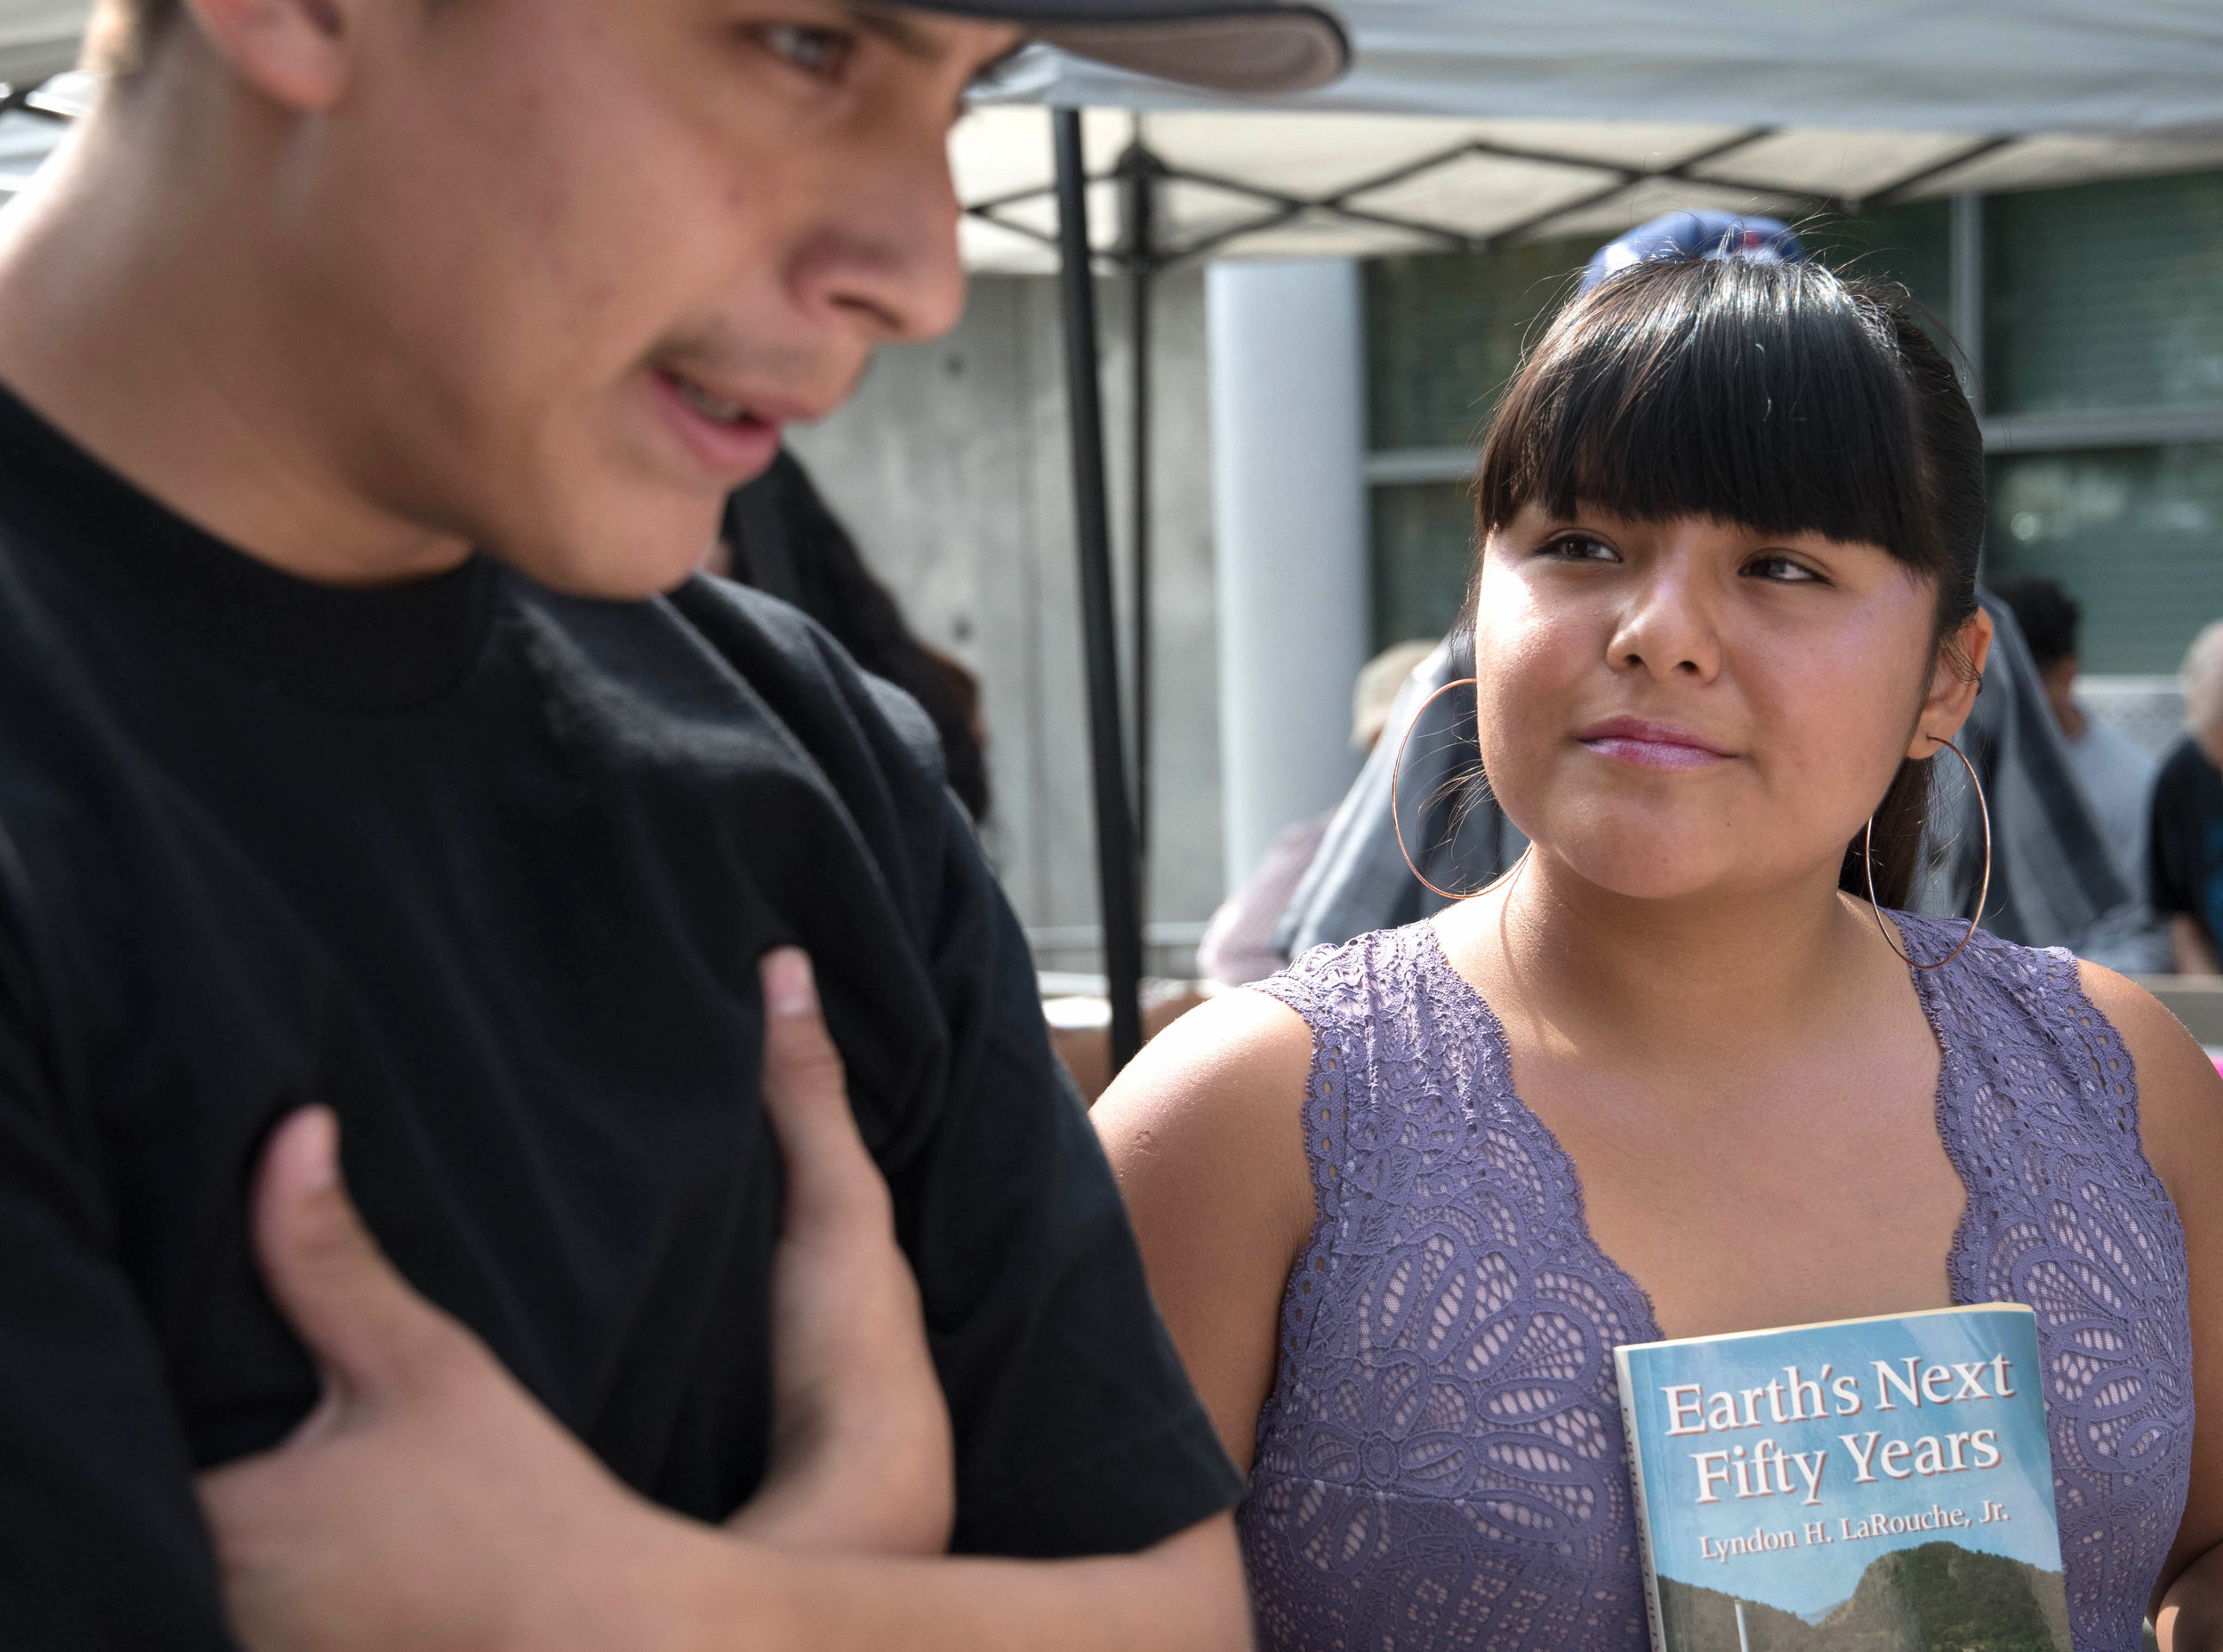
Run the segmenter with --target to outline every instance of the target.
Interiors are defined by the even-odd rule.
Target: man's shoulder
[[[860,723],[855,731],[890,758],[899,754],[938,788],[943,782],[943,753],[934,726],[915,700],[896,686],[863,670],[826,629],[791,604],[756,589],[709,574],[698,573],[664,599],[677,616],[776,704],[799,695],[842,708]],[[824,721],[815,718],[804,720],[814,728]]]

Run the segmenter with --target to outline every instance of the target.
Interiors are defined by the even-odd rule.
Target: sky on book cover
[[[2034,1323],[2027,1310],[1968,1309],[1622,1349],[1641,1459],[1646,1509],[1659,1575],[1810,1616],[1850,1598],[1868,1567],[1885,1553],[1939,1541],[2061,1570]]]

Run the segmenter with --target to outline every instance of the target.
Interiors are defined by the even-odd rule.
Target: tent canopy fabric
[[[1484,120],[1338,113],[1166,111],[1134,116],[1092,110],[1087,124],[1092,245],[1107,250],[1121,237],[1120,191],[1112,176],[1122,152],[1137,134],[1168,170],[1157,188],[1157,236],[1170,256],[1368,256],[1407,252],[1482,249],[1497,240],[1593,233],[1601,239],[1669,209],[1713,207],[1794,219],[1819,208],[1847,210],[1967,190],[1989,193],[2223,164],[2223,125],[2164,133],[2006,132],[1598,119]],[[972,111],[952,133],[951,156],[960,198],[970,209],[962,230],[967,263],[978,273],[1047,273],[1055,267],[1047,109],[991,105]]]
[[[1270,100],[1283,108],[1543,119],[1578,116],[1965,131],[2156,130],[2223,121],[2223,10],[2205,0],[1344,0],[1337,5],[1356,48],[1352,72],[1331,86]],[[1006,95],[1066,106],[1169,109],[1230,107],[1230,101],[1041,52],[1014,68]]]
[[[1341,0],[1356,52],[1353,71],[1330,87],[1243,107],[1521,119],[1628,118],[1702,125],[1727,121],[1770,125],[1873,127],[1946,132],[2151,132],[2223,123],[2223,9],[2203,0]],[[1034,103],[1116,108],[1228,108],[1231,101],[1043,51],[1015,63],[999,95]],[[74,63],[90,0],[0,0],[0,79],[20,87]]]
[[[1275,100],[1216,100],[1038,49],[1017,60],[952,136],[968,263],[979,272],[1035,273],[1055,268],[1046,105],[1139,112],[1138,122],[1099,114],[1088,124],[1092,244],[1106,249],[1121,233],[1112,167],[1135,135],[1172,172],[1157,190],[1158,235],[1172,256],[1357,255],[1486,246],[1503,238],[1614,232],[1673,207],[1715,207],[1784,216],[1963,191],[1994,192],[2223,164],[2223,7],[2185,0],[1995,0],[1941,5],[1934,0],[1352,0],[1342,8],[1357,47],[1353,72],[1323,90]]]

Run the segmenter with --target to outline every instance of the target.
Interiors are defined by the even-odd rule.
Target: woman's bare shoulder
[[[2223,1076],[2179,1020],[2152,993],[2115,972],[2087,961],[2079,961],[2079,980],[2085,995],[2115,1028],[2132,1062],[2139,1094],[2141,1139],[2149,1161],[2180,1207],[2187,1189],[2197,1184],[2223,1154]]]
[[[1266,1248],[1269,1271],[1285,1270],[1310,1233],[1314,1204],[1301,1120],[1313,1052],[1311,1030],[1296,1011],[1267,994],[1246,990],[1224,994],[1182,1016],[1151,1041],[1100,1098],[1092,1115],[1139,1229],[1176,1227],[1200,1238],[1203,1228]]]
[[[1280,1311],[1289,1271],[1312,1231],[1314,1204],[1302,1119],[1312,1055],[1311,1030],[1295,1011],[1266,994],[1246,990],[1224,995],[1184,1014],[1148,1044],[1099,1100],[1093,1115],[1128,1209],[1151,1285],[1175,1343],[1231,1456],[1248,1470],[1260,1411],[1273,1382]]]
[[[1092,1116],[1124,1182],[1128,1165],[1170,1150],[1207,1167],[1224,1155],[1231,1164],[1256,1164],[1270,1143],[1286,1135],[1309,1200],[1309,1180],[1304,1178],[1300,1119],[1312,1059],[1312,1035],[1304,1020],[1285,1003],[1264,992],[1242,989],[1214,998],[1172,1022],[1144,1048],[1096,1103]],[[1265,1151],[1269,1161],[1290,1158]]]

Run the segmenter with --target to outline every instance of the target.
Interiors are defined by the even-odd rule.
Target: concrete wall
[[[991,856],[1047,968],[1095,969],[1097,913],[1063,370],[1055,282],[1036,277],[976,279],[965,321],[943,341],[882,351],[853,403],[816,428],[795,432],[790,443],[927,642],[959,658],[982,679],[994,805],[987,836]],[[1195,934],[1223,893],[1203,284],[1200,270],[1162,277],[1153,309],[1155,774],[1146,910],[1156,939],[1146,966],[1162,975],[1190,974]],[[1104,381],[1121,605],[1128,603],[1127,302],[1123,283],[1099,286],[1104,336]]]

